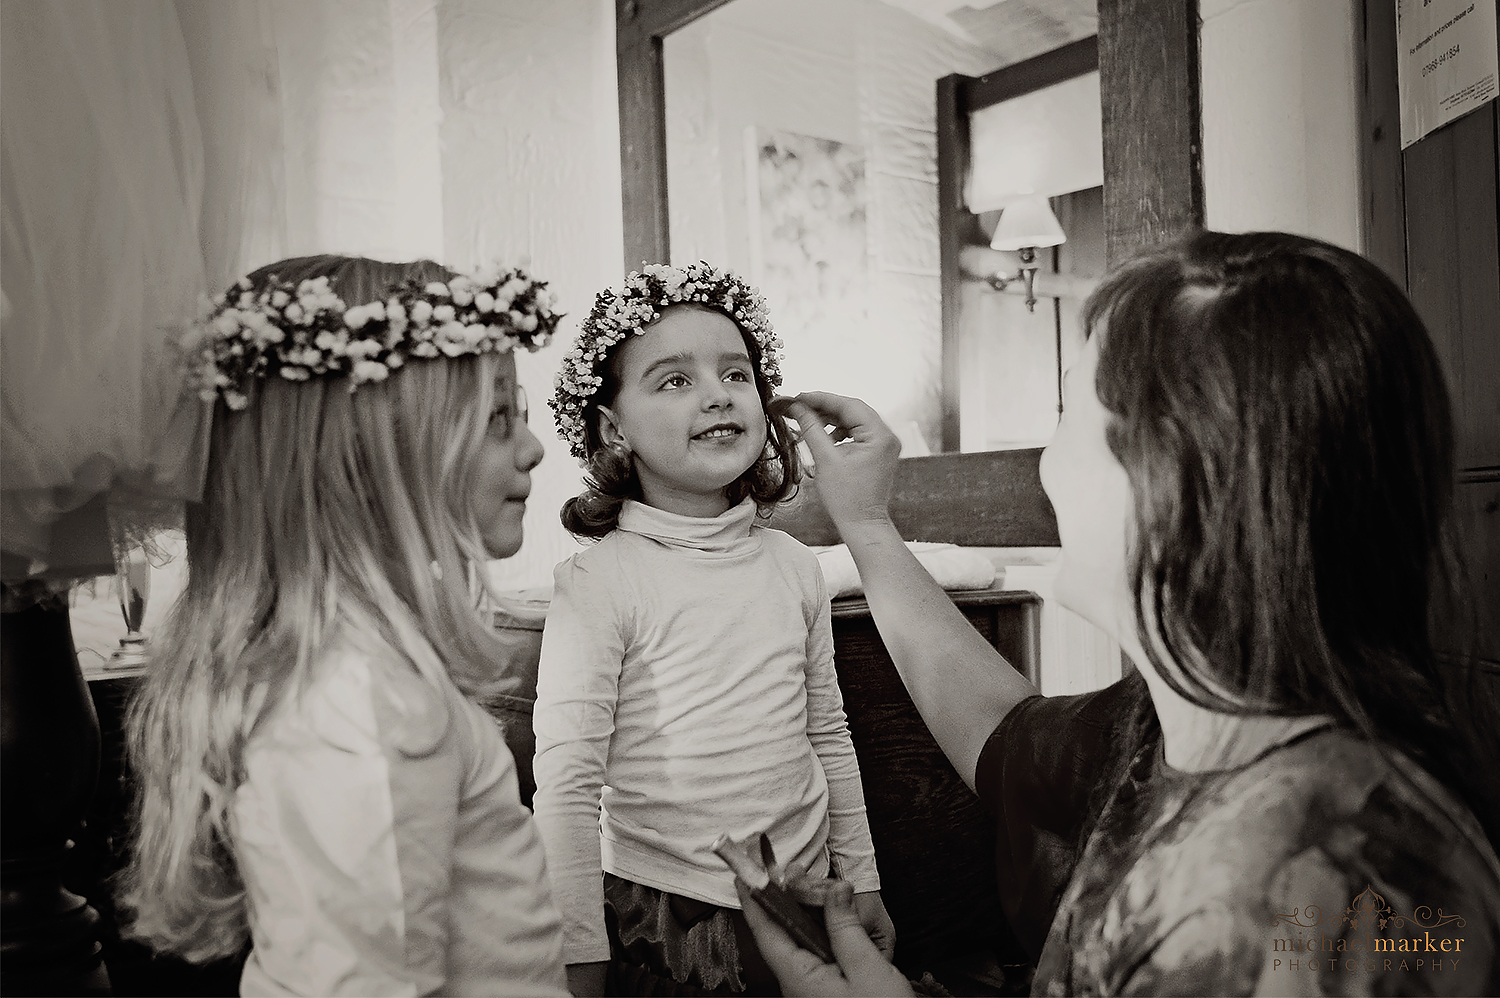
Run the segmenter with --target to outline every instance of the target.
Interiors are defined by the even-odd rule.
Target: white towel
[[[967,590],[987,588],[994,582],[997,572],[990,559],[974,550],[951,544],[920,542],[906,542],[919,561],[944,590]],[[863,586],[847,546],[842,544],[830,547],[815,548],[831,598],[862,594]]]

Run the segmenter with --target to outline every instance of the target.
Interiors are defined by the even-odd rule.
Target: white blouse
[[[250,898],[252,949],[240,983],[245,995],[415,995],[420,994],[565,995],[560,923],[546,875],[542,845],[528,812],[519,803],[515,765],[495,722],[448,681],[429,682],[391,650],[373,653],[344,646],[323,659],[308,690],[290,695],[256,730],[245,753],[245,778],[237,792],[232,819],[233,853]]]

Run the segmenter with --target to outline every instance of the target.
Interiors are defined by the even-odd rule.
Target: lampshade
[[[1045,198],[1034,196],[1014,202],[1004,209],[990,245],[993,249],[1011,251],[1029,247],[1047,247],[1059,245],[1066,241],[1066,236]]]

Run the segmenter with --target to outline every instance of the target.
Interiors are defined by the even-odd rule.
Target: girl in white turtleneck
[[[574,994],[618,993],[648,993],[664,979],[714,994],[778,993],[740,914],[731,871],[710,849],[716,836],[768,833],[778,858],[851,881],[863,923],[879,944],[893,950],[895,934],[882,904],[858,769],[834,669],[829,598],[815,555],[787,534],[757,524],[757,516],[793,491],[798,475],[794,436],[770,404],[779,379],[775,340],[758,294],[731,274],[701,264],[687,268],[649,267],[619,290],[602,292],[561,372],[552,405],[561,435],[589,468],[588,490],[563,506],[564,525],[599,542],[558,566],[543,642],[536,707],[535,811],[565,929],[564,950]]]

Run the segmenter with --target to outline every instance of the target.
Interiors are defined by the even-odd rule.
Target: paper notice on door
[[[1401,144],[1403,149],[1440,127],[1497,97],[1497,31],[1496,0],[1397,0],[1398,83],[1401,115]]]

